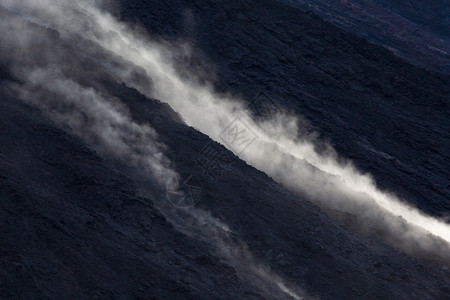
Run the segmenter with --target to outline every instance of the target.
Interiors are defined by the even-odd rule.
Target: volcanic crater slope
[[[443,215],[449,211],[448,178],[448,99],[450,86],[448,77],[423,70],[404,62],[384,49],[348,34],[312,15],[274,1],[179,1],[170,3],[161,1],[124,1],[118,13],[123,20],[143,24],[151,36],[175,39],[188,36],[200,55],[188,62],[191,66],[213,64],[216,68],[218,90],[237,92],[250,100],[262,89],[279,105],[306,117],[322,137],[328,137],[340,153],[354,160],[360,168],[372,174],[383,188],[396,192],[430,214]],[[102,157],[69,132],[65,131],[46,118],[41,112],[17,99],[10,86],[23,84],[10,73],[7,60],[0,58],[0,223],[0,298],[65,298],[250,299],[275,298],[258,290],[258,283],[244,280],[232,265],[214,249],[213,244],[181,234],[156,207],[160,193],[142,195],[141,191],[148,187],[120,164]],[[316,206],[281,187],[265,174],[251,167],[218,144],[214,144],[234,159],[232,165],[215,182],[203,180],[202,198],[195,204],[229,226],[233,237],[245,243],[256,260],[284,279],[288,287],[298,287],[310,295],[326,299],[386,298],[405,299],[450,299],[449,270],[426,260],[418,260],[386,245],[378,237],[358,235],[334,221]],[[65,49],[71,52],[74,69],[83,71],[77,80],[113,95],[126,104],[135,122],[151,124],[158,133],[158,139],[167,146],[167,155],[179,173],[188,172],[203,179],[202,170],[195,165],[195,158],[210,138],[187,126],[171,108],[155,99],[149,99],[107,74],[106,70],[73,49]],[[55,46],[69,48],[56,34],[49,37]],[[186,10],[191,16],[191,27],[186,26]],[[206,64],[203,60],[203,54],[210,59]],[[180,62],[180,69],[186,67],[186,62]]]

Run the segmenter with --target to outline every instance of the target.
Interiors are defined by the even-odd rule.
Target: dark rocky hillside
[[[280,0],[307,12],[314,12],[326,20],[348,31],[365,38],[374,43],[385,47],[397,55],[414,64],[448,74],[450,73],[450,0],[435,0],[425,1],[415,0],[411,1],[391,0],[361,0],[343,1],[323,0],[315,1],[293,0]]]
[[[24,84],[11,73],[11,63],[5,55],[0,56],[0,299],[289,299],[289,295],[267,284],[269,276],[245,275],[251,262],[258,266],[256,274],[273,274],[273,278],[281,278],[289,289],[306,298],[341,299],[450,299],[450,262],[437,261],[432,257],[412,257],[386,244],[381,236],[360,234],[347,224],[341,224],[307,199],[295,195],[200,132],[186,125],[178,114],[157,99],[149,99],[116,79],[92,58],[63,41],[56,32],[47,31],[45,41],[71,56],[45,58],[35,63],[43,65],[66,60],[74,80],[120,99],[129,110],[132,120],[139,124],[150,123],[167,149],[166,154],[179,173],[188,172],[201,179],[203,195],[194,207],[228,225],[230,232],[224,239],[231,249],[219,249],[221,236],[204,235],[206,224],[196,225],[200,234],[185,234],[191,224],[181,215],[176,222],[160,200],[162,191],[120,163],[93,150],[80,139],[48,119],[43,112],[19,100],[12,87]],[[215,78],[216,89],[242,95],[248,102],[262,90],[279,106],[308,119],[307,133],[318,132],[320,142],[330,142],[342,156],[353,160],[358,168],[373,175],[380,187],[394,192],[432,216],[447,217],[450,211],[449,182],[450,127],[449,122],[450,80],[448,76],[412,65],[384,49],[322,20],[316,15],[273,0],[124,1],[115,7],[114,14],[126,22],[141,24],[154,39],[191,41],[196,52],[192,59],[178,58],[180,72],[189,68],[207,69],[205,77]],[[207,179],[195,163],[196,156],[208,142],[230,157],[230,165],[217,180]],[[1,53],[11,45],[2,44]]]
[[[180,1],[166,3],[139,1],[125,1],[121,10],[124,20],[142,23],[155,36],[171,37],[175,39],[187,36],[197,47],[199,55],[205,55],[215,68],[218,88],[242,94],[250,101],[259,91],[263,90],[278,103],[306,117],[325,139],[331,139],[339,153],[356,161],[360,168],[374,175],[381,186],[398,193],[411,201],[421,209],[433,214],[444,216],[450,211],[448,174],[450,126],[448,122],[450,93],[450,82],[448,76],[431,73],[406,63],[383,48],[372,45],[320,20],[317,16],[304,13],[274,1]],[[187,11],[193,19],[190,31],[185,24]]]

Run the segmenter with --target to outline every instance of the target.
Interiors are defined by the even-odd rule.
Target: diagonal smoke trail
[[[175,182],[171,179],[176,176],[176,172],[171,169],[169,160],[163,155],[163,145],[156,143],[157,133],[147,124],[139,124],[133,121],[129,115],[125,106],[117,100],[107,95],[108,100],[92,88],[86,88],[56,72],[46,69],[32,69],[24,71],[27,75],[25,84],[15,88],[22,99],[37,107],[58,124],[65,127],[69,127],[72,133],[78,136],[101,155],[118,160],[126,159],[126,163],[139,169],[141,174],[151,177],[158,185],[162,186]]]
[[[223,143],[220,135],[227,126],[236,119],[236,113],[240,112],[240,120],[257,135],[258,139],[243,152],[229,148],[250,164],[263,171],[292,190],[304,194],[328,210],[336,210],[353,213],[362,225],[379,227],[388,232],[390,241],[411,254],[416,250],[435,254],[449,261],[450,226],[445,222],[430,216],[409,205],[391,193],[378,189],[370,175],[361,174],[351,163],[341,163],[334,151],[324,154],[317,153],[312,142],[295,138],[285,132],[295,132],[297,128],[297,117],[279,114],[274,120],[256,121],[245,110],[242,102],[235,98],[214,92],[212,86],[198,82],[194,75],[189,80],[181,76],[174,67],[171,47],[149,41],[145,35],[116,20],[110,15],[99,10],[85,1],[79,1],[74,4],[62,1],[51,10],[42,10],[41,4],[26,1],[21,6],[13,5],[11,0],[1,0],[11,7],[16,7],[39,23],[48,25],[57,29],[66,39],[74,41],[81,38],[78,33],[84,32],[83,38],[99,45],[110,55],[105,55],[101,62],[126,83],[148,96],[157,98],[170,104],[172,108],[180,114],[188,124],[195,127],[217,141]],[[180,47],[189,53],[189,47]]]
[[[374,204],[387,213],[401,217],[414,227],[409,228],[407,232],[397,232],[401,226],[394,224],[390,221],[382,220],[397,234],[409,239],[423,240],[430,244],[431,237],[426,236],[425,231],[450,242],[450,226],[446,223],[423,213],[402,201],[392,194],[378,189],[370,176],[362,174],[350,163],[343,164],[337,161],[337,156],[333,151],[325,155],[315,152],[313,144],[307,141],[294,139],[286,134],[286,124],[292,132],[296,130],[296,118],[280,114],[276,119],[257,124],[249,114],[241,113],[241,120],[256,133],[259,139],[240,155],[243,159],[291,188],[305,193],[326,206],[339,207],[344,203],[343,207],[351,211],[353,203],[347,205],[345,199],[353,199],[370,205]],[[228,96],[215,93],[211,86],[202,85],[193,80],[183,79],[177,72],[172,64],[169,49],[161,45],[150,42],[144,37],[134,32],[125,25],[116,21],[110,15],[103,13],[92,7],[85,7],[97,34],[90,37],[98,44],[135,65],[143,68],[151,79],[152,85],[144,84],[133,79],[129,71],[116,70],[123,80],[147,95],[166,101],[191,125],[204,132],[217,141],[223,143],[219,137],[224,128],[235,119],[235,112],[245,112],[242,103]],[[321,171],[309,168],[309,164]],[[329,199],[330,203],[325,203],[324,198]],[[415,226],[424,230],[414,230]],[[437,243],[431,242],[432,247]]]
[[[158,134],[147,124],[139,124],[133,120],[124,104],[119,100],[97,89],[100,84],[86,80],[76,74],[77,70],[67,60],[68,56],[74,60],[77,53],[44,41],[42,45],[32,50],[40,53],[33,53],[32,57],[24,58],[34,42],[33,38],[36,32],[29,29],[30,25],[16,18],[5,17],[0,22],[0,43],[0,56],[8,59],[13,73],[22,83],[10,84],[21,99],[38,108],[58,125],[64,128],[69,128],[70,132],[79,137],[102,156],[110,158],[135,169],[138,176],[150,177],[160,187],[164,188],[177,181],[172,179],[177,176],[163,152],[166,147],[156,141]],[[216,248],[217,254],[225,259],[237,270],[238,276],[247,281],[268,296],[275,299],[284,298],[288,295],[295,299],[301,299],[305,293],[297,287],[288,287],[281,278],[254,258],[244,243],[231,236],[227,226],[200,209],[192,208],[176,211],[166,202],[156,199],[156,205],[173,225],[181,231],[200,240],[206,240]],[[155,193],[151,188],[145,187],[147,194],[151,195]],[[172,186],[170,190],[176,190],[178,186]],[[43,61],[36,61],[35,57],[39,57]],[[103,74],[99,72],[98,77]],[[7,47],[12,47],[13,51]]]

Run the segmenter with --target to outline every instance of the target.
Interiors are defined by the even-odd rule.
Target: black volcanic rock
[[[450,210],[450,203],[447,179],[450,175],[447,167],[449,163],[450,127],[448,120],[450,97],[450,77],[412,66],[381,47],[376,46],[343,31],[321,20],[317,17],[272,0],[220,1],[176,1],[172,3],[133,0],[123,1],[121,15],[124,20],[141,24],[154,36],[176,39],[185,38],[183,16],[188,10],[195,22],[189,40],[196,46],[197,60],[189,63],[197,65],[206,60],[213,64],[217,80],[216,86],[220,90],[241,94],[249,101],[262,90],[283,108],[306,117],[325,139],[329,139],[340,154],[354,160],[359,168],[372,174],[381,187],[395,192],[428,213],[444,217]],[[180,61],[180,69],[184,69],[186,62]]]
[[[33,109],[3,94],[0,127],[1,136],[0,157],[0,294],[2,299],[112,298],[156,298],[161,299],[238,297],[240,290],[256,292],[242,286],[232,268],[213,256],[206,245],[178,233],[152,205],[152,199],[137,197],[133,181],[116,170],[90,150],[77,139],[56,128]],[[208,277],[208,281],[203,280],[204,275]]]
[[[42,117],[40,113],[11,97],[6,97],[2,105],[1,132],[9,133],[2,136],[1,152],[1,262],[2,270],[0,291],[5,298],[45,297],[104,298],[112,297],[139,298],[245,298],[249,295],[257,296],[259,292],[238,279],[233,269],[213,253],[210,246],[189,238],[176,231],[154,207],[151,199],[138,196],[135,184],[111,163],[100,158],[77,139],[56,128]],[[440,269],[438,278],[423,264],[375,241],[358,238],[332,221],[313,205],[292,195],[263,174],[240,161],[236,161],[231,170],[227,172],[216,182],[205,186],[204,197],[197,205],[230,225],[234,233],[248,244],[251,252],[294,285],[305,287],[307,291],[322,298],[356,298],[362,296],[377,298],[392,296],[401,299],[411,298],[412,292],[419,297],[445,297],[446,291],[441,289],[449,272]],[[178,119],[167,118],[168,108],[121,85],[118,92],[123,94],[135,120],[149,120],[161,134],[161,139],[174,151],[168,154],[172,158],[178,157],[177,171],[189,170],[202,177],[201,170],[190,165],[203,144],[208,142],[208,138],[181,123]],[[157,111],[162,116],[149,115],[148,111]]]
[[[428,1],[414,0],[405,2],[400,0],[360,0],[344,1],[322,0],[312,2],[303,0],[281,0],[279,1],[299,8],[306,12],[313,12],[325,20],[330,22],[345,30],[365,38],[374,43],[385,47],[397,55],[414,64],[430,69],[450,74],[450,17],[450,5],[449,1],[433,0]]]
[[[198,54],[192,61],[180,61],[180,70],[187,64],[206,66],[204,55],[216,68],[218,89],[239,93],[249,100],[263,89],[280,106],[305,116],[322,136],[330,138],[338,152],[354,160],[360,168],[373,174],[380,186],[396,192],[431,214],[444,216],[450,209],[448,190],[448,132],[449,78],[409,65],[382,48],[346,33],[312,15],[274,1],[179,1],[124,1],[119,14],[125,20],[144,24],[151,35],[175,39],[186,36],[194,43]],[[8,299],[27,298],[62,298],[251,299],[272,298],[240,278],[233,267],[215,252],[213,245],[181,234],[156,207],[157,195],[143,197],[140,192],[142,183],[114,162],[101,157],[76,138],[46,119],[40,112],[16,99],[9,91],[12,77],[7,70],[7,62],[0,61],[1,90],[0,107],[0,297]],[[203,196],[196,205],[228,225],[236,238],[245,242],[257,261],[268,266],[291,286],[297,286],[315,296],[326,299],[386,298],[401,299],[445,299],[450,297],[448,269],[428,259],[418,260],[387,246],[378,237],[358,235],[329,217],[316,206],[281,187],[263,173],[249,166],[219,145],[234,161],[217,181],[209,180],[195,164],[196,154],[212,140],[187,125],[169,106],[145,97],[109,75],[98,65],[73,51],[70,66],[66,71],[85,84],[90,84],[93,77],[101,76],[94,87],[119,98],[127,105],[136,123],[151,123],[158,133],[158,139],[169,148],[167,155],[175,164],[178,172],[189,172],[203,179]],[[56,47],[71,48],[55,35],[50,40]],[[186,26],[186,11],[192,18],[192,27]]]

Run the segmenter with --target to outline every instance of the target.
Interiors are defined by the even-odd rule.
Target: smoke
[[[332,214],[337,212],[350,213],[357,219],[359,228],[381,232],[387,241],[409,253],[429,253],[449,261],[450,227],[445,221],[429,216],[403,201],[393,194],[379,189],[370,174],[363,174],[350,162],[343,161],[331,147],[320,153],[315,150],[314,142],[295,134],[300,131],[298,117],[280,113],[270,120],[259,120],[252,117],[238,97],[216,93],[211,84],[204,83],[200,74],[191,74],[190,78],[180,74],[174,64],[181,51],[183,56],[188,56],[193,50],[186,44],[176,45],[177,52],[172,51],[173,46],[163,42],[158,43],[148,40],[144,33],[116,20],[111,16],[90,5],[83,5],[82,9],[75,4],[64,7],[81,12],[67,16],[59,11],[46,11],[47,17],[39,20],[42,24],[49,22],[68,39],[75,40],[78,32],[86,32],[82,36],[110,52],[99,62],[129,85],[150,97],[154,97],[166,102],[183,117],[187,124],[196,128],[227,147],[245,161],[274,178],[278,182],[313,201]],[[233,130],[251,132],[256,139],[245,150],[235,147],[222,136],[230,127],[230,123]],[[36,4],[32,8],[36,10]]]
[[[21,18],[0,10],[2,16],[0,23],[1,35],[0,58],[8,64],[11,71],[22,82],[10,84],[14,91],[19,94],[20,98],[39,108],[56,123],[80,138],[101,155],[137,168],[141,175],[149,177],[159,185],[173,184],[177,175],[171,168],[170,162],[163,153],[165,146],[157,141],[157,135],[154,129],[148,124],[139,124],[132,120],[127,108],[117,99],[104,92],[98,90],[100,85],[92,81],[94,76],[82,72],[88,69],[80,65],[81,59],[65,45],[57,42],[58,33],[47,28],[25,21]]]
[[[114,57],[79,36],[77,32],[87,36],[103,37],[104,33],[96,23],[103,15],[89,5],[84,6],[85,10],[70,5],[61,1],[23,1],[19,3],[1,0],[0,4],[11,11],[6,13],[1,11],[0,30],[1,35],[0,58],[7,61],[12,72],[19,82],[11,83],[12,90],[24,101],[38,108],[58,125],[80,138],[100,155],[120,164],[136,178],[141,176],[149,178],[156,184],[155,188],[169,188],[176,191],[177,175],[164,153],[166,147],[157,141],[157,132],[148,124],[140,124],[133,120],[126,106],[119,99],[112,96],[102,86],[101,82],[105,77],[117,79],[112,70],[121,68],[122,76],[142,84],[147,83],[149,78],[134,66],[118,57]],[[159,208],[179,231],[213,245],[216,249],[217,254],[230,263],[236,269],[239,276],[265,294],[277,299],[288,296],[300,300],[304,294],[298,287],[288,288],[285,282],[251,255],[245,244],[233,235],[227,225],[214,218],[208,213],[196,208],[184,209],[175,209],[166,201],[156,200],[155,205]],[[97,61],[100,56],[104,59],[99,59],[105,70],[92,71],[91,67],[81,65],[93,58]],[[114,41],[117,37],[116,33],[109,31],[107,40]],[[106,45],[119,51],[122,46],[115,42]],[[142,189],[154,197],[155,191],[147,186]],[[72,45],[78,45],[80,51],[74,51]],[[63,42],[59,42],[57,35],[61,35]],[[130,54],[136,55],[135,50],[130,49]],[[37,26],[29,21],[42,25]]]
[[[6,7],[13,8],[38,23],[57,29],[60,34],[75,47],[89,55],[94,51],[89,42],[101,46],[106,52],[98,62],[128,85],[133,87],[149,97],[154,97],[166,102],[183,117],[187,124],[196,128],[227,147],[245,161],[274,178],[283,185],[317,203],[323,208],[331,213],[339,212],[350,213],[357,219],[359,227],[369,230],[381,231],[387,241],[409,253],[426,253],[436,255],[444,259],[449,260],[450,226],[445,222],[421,212],[393,194],[379,189],[370,175],[359,172],[351,162],[343,162],[329,146],[326,152],[317,153],[313,141],[298,137],[298,117],[280,113],[270,120],[256,120],[245,108],[240,99],[227,95],[216,93],[211,84],[205,84],[200,75],[191,74],[190,78],[180,75],[174,65],[175,58],[179,55],[189,56],[192,51],[187,44],[176,45],[177,52],[171,51],[175,47],[163,42],[157,43],[149,40],[143,32],[117,21],[110,15],[83,1],[71,3],[60,1],[56,4],[51,1],[24,1],[18,4],[10,0],[1,0]],[[240,130],[238,126],[254,134],[255,140],[243,151],[230,145],[222,135],[231,125],[234,130]],[[85,42],[75,43],[81,40]]]
[[[22,99],[39,108],[58,124],[69,129],[74,134],[81,138],[102,156],[110,157],[137,168],[142,175],[150,177],[160,186],[173,182],[172,178],[176,176],[163,152],[164,147],[156,142],[156,132],[147,124],[138,124],[131,119],[125,106],[117,100],[108,95],[102,96],[92,88],[85,88],[60,74],[47,69],[34,69],[27,71],[26,84],[16,88]]]
[[[286,282],[272,271],[269,267],[262,263],[252,255],[246,244],[241,240],[230,230],[228,226],[215,218],[209,213],[197,208],[189,207],[190,208],[180,210],[178,214],[170,213],[166,215],[176,227],[180,231],[199,240],[203,241],[214,246],[216,255],[233,266],[237,274],[242,280],[250,283],[258,289],[263,292],[265,296],[270,296],[274,299],[284,299],[287,295],[294,299],[314,299],[317,298],[307,293],[297,286],[287,286]]]

